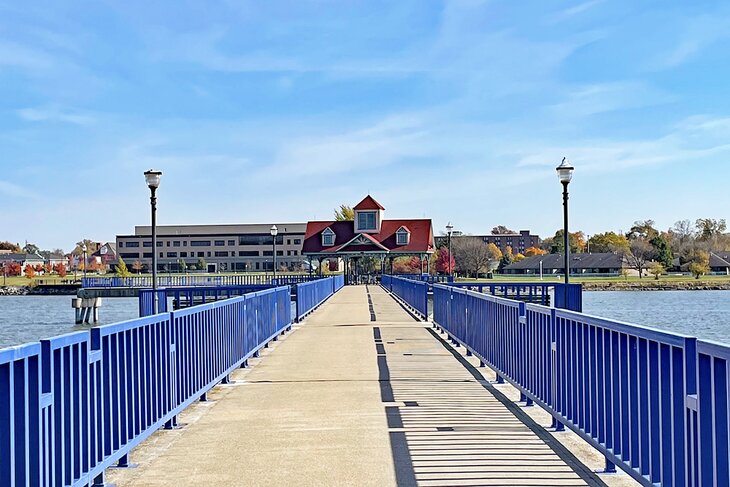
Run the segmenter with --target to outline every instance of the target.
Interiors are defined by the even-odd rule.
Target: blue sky
[[[141,173],[152,166],[165,171],[159,194],[159,222],[164,224],[293,221],[328,218],[339,203],[354,204],[369,191],[384,205],[390,217],[431,217],[437,234],[450,219],[458,229],[475,234],[499,224],[549,235],[561,226],[561,195],[554,168],[566,154],[577,168],[571,188],[572,228],[588,232],[628,229],[634,220],[652,218],[664,229],[679,219],[726,218],[730,207],[727,172],[730,153],[730,103],[727,80],[730,75],[730,3],[717,1],[405,1],[206,1],[150,2],[74,1],[22,2],[1,0],[0,5],[0,198],[2,214],[0,238],[68,249],[82,237],[105,241],[148,222],[148,192]]]

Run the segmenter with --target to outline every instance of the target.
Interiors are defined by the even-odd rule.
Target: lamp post
[[[270,232],[272,237],[273,247],[273,278],[275,281],[276,277],[276,238],[278,234],[278,229],[275,224],[271,226]]]
[[[448,275],[451,276],[453,271],[452,266],[452,252],[451,241],[453,226],[450,221],[446,226],[447,233],[448,237]]]
[[[157,204],[156,191],[159,186],[162,172],[150,169],[144,173],[146,183],[150,189],[151,219],[152,249],[152,278],[153,300],[153,314],[158,314],[157,278],[157,245],[156,214]]]
[[[561,164],[556,169],[560,181],[563,186],[563,205],[564,233],[563,237],[564,243],[564,264],[565,276],[564,280],[566,285],[565,287],[566,299],[567,297],[567,286],[569,283],[569,275],[570,271],[569,264],[569,252],[570,254],[569,243],[568,216],[568,186],[572,178],[574,168],[569,162],[567,157],[563,157]]]
[[[83,256],[83,279],[86,279],[87,275],[87,268],[86,270],[87,264],[87,246],[84,242],[81,249]]]

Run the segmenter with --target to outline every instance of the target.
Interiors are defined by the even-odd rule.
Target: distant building
[[[32,266],[40,265],[44,265],[46,263],[45,259],[41,256],[36,254],[18,253],[7,253],[5,254],[0,254],[0,265],[13,262],[18,263],[23,268],[29,264]]]
[[[114,266],[117,260],[116,249],[116,244],[108,242],[100,246],[96,252],[92,253],[90,257],[96,259],[98,263],[110,266]]]
[[[270,231],[272,224],[223,224],[221,225],[163,225],[157,227],[157,266],[160,271],[179,271],[179,262],[183,261],[187,267],[196,264],[202,259],[206,262],[207,272],[231,271],[264,271],[273,269],[273,241]],[[139,261],[145,270],[151,269],[152,249],[151,226],[136,226],[133,235],[118,235],[116,239],[116,254],[123,259],[130,270],[135,262]],[[278,232],[277,241],[277,267],[284,266],[292,270],[302,265],[302,248],[306,227],[305,223],[277,223]]]
[[[629,267],[622,255],[614,253],[577,253],[570,255],[570,265],[571,275],[578,274],[620,275],[624,269]],[[543,275],[561,274],[565,273],[564,264],[564,256],[560,254],[545,254],[528,257],[518,262],[505,266],[503,272],[507,274],[526,275],[540,275],[541,271]]]
[[[723,274],[730,275],[730,252],[726,251],[719,251],[715,252],[711,252],[709,266],[710,264],[711,273],[716,274]]]
[[[461,232],[454,231],[451,238],[458,238],[464,236],[476,237],[482,239],[486,244],[493,243],[504,253],[509,245],[512,249],[512,254],[524,253],[527,248],[534,247],[539,247],[540,243],[540,236],[531,234],[529,230],[523,230],[518,233],[510,234],[467,235],[465,235]],[[444,245],[448,237],[443,235],[436,238],[436,244],[439,246]]]

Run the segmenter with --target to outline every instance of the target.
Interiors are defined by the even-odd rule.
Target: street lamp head
[[[144,172],[145,180],[147,184],[150,189],[155,189],[159,187],[162,172],[160,171],[150,169],[150,170]]]
[[[81,248],[83,253],[87,252],[87,245],[84,243]]]
[[[560,182],[566,184],[571,181],[573,172],[575,168],[571,165],[567,158],[568,157],[564,157],[560,165],[556,169]]]
[[[276,225],[273,225],[270,230],[270,232],[273,237],[277,236],[278,232],[278,227],[277,229]]]
[[[450,234],[452,233],[454,227],[453,226],[450,221],[446,226],[447,233]]]

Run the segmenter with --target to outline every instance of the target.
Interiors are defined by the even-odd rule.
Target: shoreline
[[[704,281],[690,282],[663,282],[660,280],[648,280],[643,282],[639,281],[625,282],[588,282],[582,283],[584,291],[633,291],[637,292],[644,291],[730,291],[730,282],[726,283],[708,282]]]

